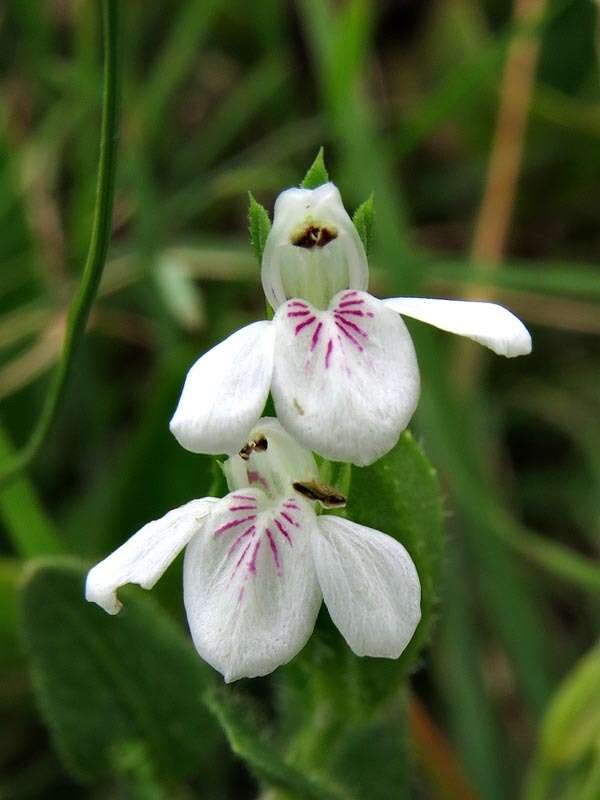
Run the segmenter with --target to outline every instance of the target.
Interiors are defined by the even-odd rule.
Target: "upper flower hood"
[[[368,285],[368,265],[365,250],[354,224],[345,209],[338,188],[329,181],[313,190],[298,188],[287,189],[278,196],[275,204],[273,224],[265,245],[262,263],[262,281],[265,294],[271,306],[276,309],[289,298],[300,297],[309,301],[318,308],[327,308],[332,297],[339,291],[347,288],[365,290]]]

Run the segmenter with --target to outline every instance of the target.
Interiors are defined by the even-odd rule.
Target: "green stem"
[[[102,9],[104,57],[103,102],[99,164],[93,225],[88,253],[80,285],[69,312],[62,354],[40,416],[27,442],[15,456],[3,464],[0,470],[0,487],[12,480],[34,459],[54,422],[65,392],[77,349],[85,330],[90,311],[95,298],[105,262],[111,234],[118,137],[119,107],[119,73],[118,20],[119,0],[102,0]]]

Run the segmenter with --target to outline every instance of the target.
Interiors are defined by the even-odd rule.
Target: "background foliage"
[[[271,797],[595,799],[600,796],[600,656],[597,646],[600,580],[598,555],[600,475],[599,311],[600,99],[597,6],[590,0],[406,0],[400,2],[301,0],[128,2],[122,4],[123,108],[112,245],[92,317],[56,424],[28,472],[0,492],[0,765],[0,797]],[[208,490],[215,479],[211,461],[182,451],[166,429],[186,369],[195,357],[237,327],[264,316],[264,299],[247,233],[248,190],[268,209],[280,188],[299,183],[320,144],[351,211],[374,191],[375,217],[371,250],[373,293],[498,299],[521,315],[534,333],[534,354],[510,362],[411,322],[423,376],[423,398],[410,436],[369,481],[398,505],[399,535],[414,554],[439,532],[437,479],[415,481],[430,500],[415,505],[411,480],[425,463],[416,440],[437,468],[446,510],[447,556],[431,566],[431,602],[437,594],[436,623],[408,686],[402,665],[353,659],[323,614],[317,635],[298,658],[275,676],[226,688],[190,651],[182,615],[179,562],[172,567],[149,599],[134,590],[118,623],[80,600],[85,565],[109,552],[141,524]],[[97,170],[102,74],[99,5],[90,1],[7,0],[0,11],[0,463],[28,438],[39,415],[61,348],[66,316],[88,250]]]

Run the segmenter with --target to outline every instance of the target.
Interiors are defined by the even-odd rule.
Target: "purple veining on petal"
[[[289,318],[305,316],[311,312],[307,308],[306,310],[296,311],[288,311],[288,316]]]
[[[373,312],[371,311],[367,311],[365,315],[369,317],[372,318],[375,316]]]
[[[341,299],[343,300],[347,300],[348,298],[356,296],[359,292],[356,290],[346,292]]]
[[[338,311],[337,313],[343,315],[349,315],[362,317],[365,316],[365,312],[360,309],[354,309],[346,308]],[[367,312],[367,316],[368,314],[370,312]]]
[[[240,500],[256,501],[256,499],[254,496],[235,494],[230,495],[233,499]]]
[[[242,533],[238,535],[230,547],[228,551],[228,555],[231,555],[236,548],[243,539],[250,535],[253,536],[256,530],[256,526],[253,525],[248,528]]]
[[[294,300],[287,303],[288,307],[293,306],[297,307],[308,308],[307,304],[302,301]]]
[[[254,510],[256,509],[256,505],[247,504],[245,505],[230,506],[229,509],[231,512],[242,510]]]
[[[269,491],[269,487],[268,483],[262,475],[258,471],[252,470],[248,470],[247,473],[248,480],[250,484],[257,484],[261,486],[268,494]]]
[[[266,528],[265,532],[268,539],[275,566],[278,574],[281,575],[281,565],[280,561],[278,548],[277,544],[274,539],[272,532],[267,528]]]
[[[251,559],[248,565],[248,571],[254,574],[256,573],[256,565],[258,552],[263,539],[259,538],[256,542],[252,554]]]
[[[338,315],[338,313],[334,311],[334,316],[336,320],[357,333],[365,338],[368,338],[368,333],[362,328],[351,320],[348,320]]]
[[[320,335],[323,325],[322,321],[319,321],[314,332],[311,340],[311,344],[310,349],[312,353],[318,343]]]
[[[288,542],[291,547],[293,544],[290,533],[285,526],[278,518],[274,518],[274,522],[278,530],[284,537]]]
[[[360,342],[350,333],[336,320],[335,325],[348,340],[362,353],[364,349]]]
[[[359,299],[351,300],[344,301],[339,303],[339,308],[342,308],[354,305],[360,305],[365,303],[363,302],[365,302],[363,298]]]
[[[232,575],[232,578],[234,574],[235,575],[239,567],[242,563],[245,557],[251,546],[254,537],[253,536],[247,544],[235,565]]]
[[[257,514],[253,514],[245,517],[236,519],[226,523],[220,526],[214,533],[215,536],[222,534],[228,530],[238,526],[244,523],[255,519]]]
[[[333,340],[330,338],[328,341],[326,353],[325,358],[325,365],[326,369],[329,368],[330,364],[331,355],[333,350]]]
[[[300,510],[298,504],[293,500],[288,500],[282,505],[286,508],[297,510]]]
[[[299,523],[292,518],[286,511],[281,511],[281,516],[288,522],[296,527],[300,527]]]
[[[295,331],[295,335],[298,335],[299,332],[306,327],[313,324],[317,318],[312,314],[310,317],[302,322],[296,326]]]

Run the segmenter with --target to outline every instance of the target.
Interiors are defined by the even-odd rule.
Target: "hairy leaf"
[[[134,596],[123,590],[124,608],[117,617],[111,617],[83,598],[85,569],[76,563],[55,559],[36,562],[28,573],[22,591],[22,620],[26,647],[30,658],[34,684],[41,711],[65,764],[78,779],[88,781],[105,777],[115,770],[115,753],[137,741],[147,751],[158,776],[170,778],[182,777],[211,767],[217,739],[216,725],[202,703],[201,695],[214,677],[212,671],[199,659],[175,625],[150,598]]]
[[[249,204],[248,219],[251,244],[260,265],[262,261],[262,257],[266,240],[271,228],[271,224],[267,210],[260,204],[256,200],[253,195],[249,192]]]
[[[306,174],[301,184],[302,188],[309,189],[314,189],[323,184],[329,182],[329,175],[324,162],[324,151],[322,146],[318,152],[316,157]]]
[[[356,210],[353,216],[353,222],[358,232],[363,244],[363,245],[368,256],[371,247],[374,216],[374,196],[372,192],[368,199],[361,204]]]
[[[264,726],[259,725],[252,710],[244,699],[232,689],[220,689],[207,692],[204,699],[215,715],[226,734],[232,749],[258,778],[272,788],[283,790],[287,796],[301,800],[342,800],[347,796],[335,787],[326,785],[310,775],[286,763],[274,744],[268,741],[263,732]]]

